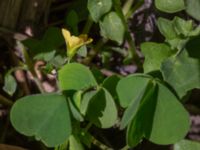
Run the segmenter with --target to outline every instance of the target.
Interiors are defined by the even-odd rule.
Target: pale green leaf
[[[149,42],[144,42],[146,43],[142,43],[141,48],[143,55],[144,53],[145,59],[143,66],[144,70],[145,73],[157,70],[160,70],[161,65],[164,60],[173,54],[173,52],[168,45],[159,43]]]
[[[198,20],[200,20],[200,0],[186,0],[186,11],[189,15]]]
[[[159,17],[161,18],[158,18],[157,22],[158,28],[161,33],[165,38],[169,40],[173,39],[178,38],[178,36],[175,30],[173,25],[173,21],[163,18]]]
[[[200,150],[200,143],[198,142],[187,140],[182,140],[180,141],[174,145],[174,149],[172,150]]]
[[[184,0],[155,0],[155,4],[156,8],[160,10],[161,11],[168,13],[174,13],[185,9],[185,5]]]
[[[78,90],[87,89],[93,87],[97,85],[96,81],[90,70],[85,66],[81,64],[75,63],[69,63],[71,64],[67,64],[60,69],[58,73],[59,83],[61,89],[64,90]]]
[[[69,143],[70,147],[69,145],[69,150],[84,150],[84,148],[81,143],[79,139],[73,135],[71,135],[69,139]]]
[[[117,42],[120,44],[123,42],[125,29],[124,25],[121,19],[116,12],[110,12],[110,13],[106,15],[100,23],[101,35],[106,38]]]
[[[8,94],[12,96],[16,90],[17,86],[17,84],[15,78],[10,74],[6,74],[4,81],[4,83],[3,90],[8,93]]]
[[[200,88],[200,62],[198,59],[190,58],[188,55],[186,50],[183,50],[177,57],[173,56],[163,62],[161,69],[164,79],[167,82],[172,86],[177,93],[180,98],[181,98],[187,94],[187,92],[195,88]]]
[[[95,22],[98,22],[103,15],[110,11],[110,10],[112,6],[112,0],[88,0],[88,2],[87,6],[89,11],[92,18]]]

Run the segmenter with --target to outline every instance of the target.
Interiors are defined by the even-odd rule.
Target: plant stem
[[[139,2],[138,0],[138,3],[125,14],[126,19],[130,17],[131,17],[132,14],[140,7],[144,4],[144,0],[140,0]]]
[[[114,0],[114,3],[115,9],[117,13],[121,19],[124,25],[125,29],[125,35],[127,39],[127,41],[129,45],[129,49],[133,59],[135,60],[135,62],[139,68],[141,65],[141,63],[139,58],[136,52],[135,42],[131,36],[130,31],[129,33],[129,28],[127,22],[127,21],[124,15],[121,7],[121,3],[120,0]]]
[[[128,150],[130,147],[127,145],[124,146],[124,147],[119,150]]]
[[[83,61],[83,62],[85,65],[89,65],[90,63],[97,54],[102,46],[109,40],[101,39],[97,42],[97,43],[95,47],[93,48],[88,57],[86,57]]]
[[[23,46],[23,53],[25,60],[26,63],[28,68],[31,73],[36,84],[41,93],[45,93],[45,91],[41,82],[38,78],[36,72],[34,68],[34,65],[32,60],[29,56],[25,48]]]
[[[98,140],[94,137],[93,138],[92,143],[97,146],[101,149],[104,150],[113,150],[113,149],[107,146]]]
[[[93,24],[93,21],[91,17],[89,16],[83,29],[82,34],[88,34]]]
[[[8,106],[12,106],[13,102],[2,95],[0,95],[0,103]]]

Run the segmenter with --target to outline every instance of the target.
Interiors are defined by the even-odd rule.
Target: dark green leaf
[[[102,84],[103,87],[108,90],[108,92],[112,95],[115,100],[116,100],[118,96],[117,97],[116,87],[118,83],[118,82],[120,79],[120,77],[116,75],[113,75],[109,77],[104,80]]]
[[[36,140],[41,140],[46,146],[50,147],[54,147],[59,145],[65,142],[69,137],[71,133],[71,124],[68,107],[65,97],[61,95],[57,94],[39,94],[37,95],[33,95],[24,97],[18,100],[13,106],[11,110],[11,122],[15,129],[19,132],[27,136],[35,136]]]
[[[51,27],[45,33],[42,39],[43,40],[36,40],[31,38],[24,41],[23,42],[24,45],[29,48],[31,55],[36,59],[42,60],[49,61],[53,58],[56,52],[56,49],[64,43],[64,39],[62,35],[61,30],[57,28]]]
[[[186,45],[186,49],[188,53],[189,56],[193,58],[199,59],[200,61],[200,43],[199,45],[200,41],[200,36],[196,36],[198,37],[193,38],[189,41],[188,42]]]
[[[73,10],[69,11],[69,13],[67,14],[66,21],[67,25],[73,30],[73,34],[76,35],[78,34],[78,29],[79,17],[75,10]]]

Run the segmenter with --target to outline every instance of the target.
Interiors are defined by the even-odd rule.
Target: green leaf
[[[80,110],[81,114],[86,115],[89,104],[92,97],[97,94],[97,91],[90,91],[88,92],[87,92],[83,95],[80,107]]]
[[[191,16],[196,19],[200,21],[200,0],[186,0],[185,4],[186,2],[186,12]]]
[[[151,83],[153,82],[149,82],[148,85],[148,87],[146,86],[138,97],[137,101],[141,102],[140,103],[140,108],[137,108],[134,112],[134,116],[133,116],[132,120],[127,129],[126,137],[127,143],[129,146],[134,147],[141,141],[144,136],[145,132],[145,130],[150,130],[151,126],[151,125],[152,113],[155,106],[151,105],[150,104],[148,108],[144,108],[142,107],[147,106],[148,99],[155,98],[155,92],[156,86]],[[131,109],[132,105],[126,110]],[[135,115],[135,112],[136,113],[138,114]],[[142,118],[145,117],[147,118]],[[145,95],[142,95],[143,94]]]
[[[143,55],[144,53],[145,59],[143,66],[144,70],[145,73],[157,70],[160,70],[161,65],[163,61],[167,58],[172,55],[173,52],[168,45],[164,44],[157,43],[151,42],[144,42],[146,43],[142,43],[141,48]]]
[[[76,107],[71,100],[72,99],[68,99],[70,109],[73,116],[76,120],[82,122],[84,119],[77,108]]]
[[[68,90],[80,90],[87,89],[92,87],[97,86],[96,80],[95,79],[91,72],[88,68],[81,64],[75,63],[69,63],[71,64],[67,64],[60,69],[58,73],[59,83],[60,87],[63,91]]]
[[[81,129],[78,131],[78,135],[77,135],[82,143],[88,147],[90,150],[91,148],[91,147],[93,139],[92,135],[88,132],[85,131],[85,129]]]
[[[120,79],[120,77],[116,75],[113,75],[107,78],[103,81],[102,85],[107,91],[108,89],[108,91],[112,96],[116,101],[118,97],[117,95],[116,88],[116,87],[118,83],[118,82]]]
[[[188,53],[189,57],[195,58],[200,60],[200,49],[199,51],[200,47],[200,43],[199,45],[200,41],[200,35],[196,37],[189,39],[191,40],[187,42],[186,47],[185,47]]]
[[[189,91],[195,88],[200,88],[200,61],[197,59],[192,58],[188,57],[187,51],[185,50],[175,57],[173,56],[168,59],[164,61],[161,67],[161,70],[165,81],[169,83],[174,89],[177,93],[180,98],[183,98],[187,93]]]
[[[80,140],[76,137],[73,135],[71,135],[69,139],[70,144],[69,149],[70,150],[84,150],[84,148],[80,142]]]
[[[139,108],[140,104],[140,103],[144,98],[147,94],[147,90],[148,92],[149,88],[153,88],[152,87],[150,83],[150,79],[148,83],[145,87],[144,85],[142,92],[141,90],[140,93],[139,92],[138,97],[135,98],[137,99],[133,99],[131,103],[127,109],[125,111],[121,121],[120,128],[121,129],[125,128],[129,123],[135,116]]]
[[[104,81],[105,77],[102,73],[100,69],[96,67],[92,67],[94,68],[91,68],[91,70],[98,84],[100,84]]]
[[[50,27],[45,33],[42,39],[41,40],[37,40],[32,38],[30,38],[24,41],[23,42],[24,45],[29,48],[31,55],[35,58],[33,59],[39,60],[50,61],[54,56],[56,52],[56,49],[63,44],[64,44],[64,39],[62,35],[60,28]]]
[[[89,120],[93,123],[98,127],[105,128],[109,128],[113,126],[116,122],[117,118],[117,109],[113,99],[109,92],[105,89],[102,88],[92,97],[89,103],[88,110],[87,108],[87,113],[86,115],[88,119]]]
[[[89,11],[92,18],[95,22],[98,22],[103,15],[110,11],[110,10],[112,6],[112,0],[88,0],[88,2],[87,6]]]
[[[199,150],[200,148],[200,143],[198,142],[187,140],[182,140],[180,141],[174,145],[174,150]]]
[[[178,38],[178,36],[175,30],[173,25],[173,21],[163,18],[159,17],[161,18],[158,18],[157,23],[159,30],[164,37],[169,40],[173,39]]]
[[[185,37],[189,36],[190,33],[193,29],[193,24],[192,20],[189,20],[187,21],[181,18],[177,17],[175,17],[173,21],[176,32],[178,35],[184,35]]]
[[[71,124],[68,107],[65,97],[61,95],[57,94],[36,94],[38,95],[33,95],[24,97],[18,100],[13,106],[11,110],[11,122],[15,129],[19,132],[27,136],[35,136],[36,140],[41,140],[46,146],[50,147],[54,147],[59,145],[65,142],[69,137],[71,133]]]
[[[189,115],[187,111],[185,110],[183,106],[175,96],[168,88],[163,85],[157,82],[158,86],[157,97],[151,97],[151,103],[153,108],[155,103],[155,106],[156,104],[153,114],[151,131],[145,131],[145,137],[151,141],[157,144],[163,144],[165,145],[174,143],[184,138],[189,130],[190,124]],[[150,105],[148,105],[143,109],[148,109]],[[156,100],[154,99],[157,98]]]
[[[127,141],[130,146],[134,146],[140,142],[142,137],[146,138],[147,139],[156,144],[165,145],[176,143],[178,141],[184,138],[189,129],[190,123],[189,119],[189,115],[187,112],[174,95],[169,89],[160,83],[158,81],[156,84],[154,80],[154,85],[153,87],[149,89],[149,91],[145,97],[142,101],[139,109],[135,117],[129,126],[127,132]]]
[[[17,84],[15,78],[9,73],[5,75],[4,83],[3,90],[8,93],[8,94],[12,96],[16,90],[17,86]]]
[[[161,11],[168,13],[174,13],[185,9],[185,5],[184,0],[155,0],[155,4],[156,8],[160,10]]]
[[[103,19],[104,20],[100,22],[100,25],[101,35],[106,38],[117,42],[120,44],[123,42],[124,36],[125,28],[121,19],[116,12],[110,12],[110,13],[106,15]]]
[[[85,44],[84,46],[80,47],[77,51],[77,53],[79,56],[86,57],[87,55],[87,48]]]
[[[124,78],[123,78],[119,81],[117,86],[116,89],[119,99],[120,105],[124,108],[128,107],[132,101],[136,100],[138,96],[144,89],[148,83],[149,82],[149,78],[145,78],[140,76],[136,74],[137,75],[129,75],[128,77]]]
[[[72,29],[74,35],[77,35],[78,33],[78,29],[79,17],[75,10],[71,10],[71,12],[70,10],[66,17],[66,22],[68,26]]]

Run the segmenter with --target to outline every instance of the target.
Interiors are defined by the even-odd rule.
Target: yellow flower
[[[92,38],[88,38],[87,34],[82,34],[77,37],[78,36],[75,36],[71,35],[69,31],[65,29],[62,29],[62,33],[64,37],[67,47],[67,55],[70,59],[71,58],[76,54],[77,49],[84,45],[91,43],[93,40]]]

